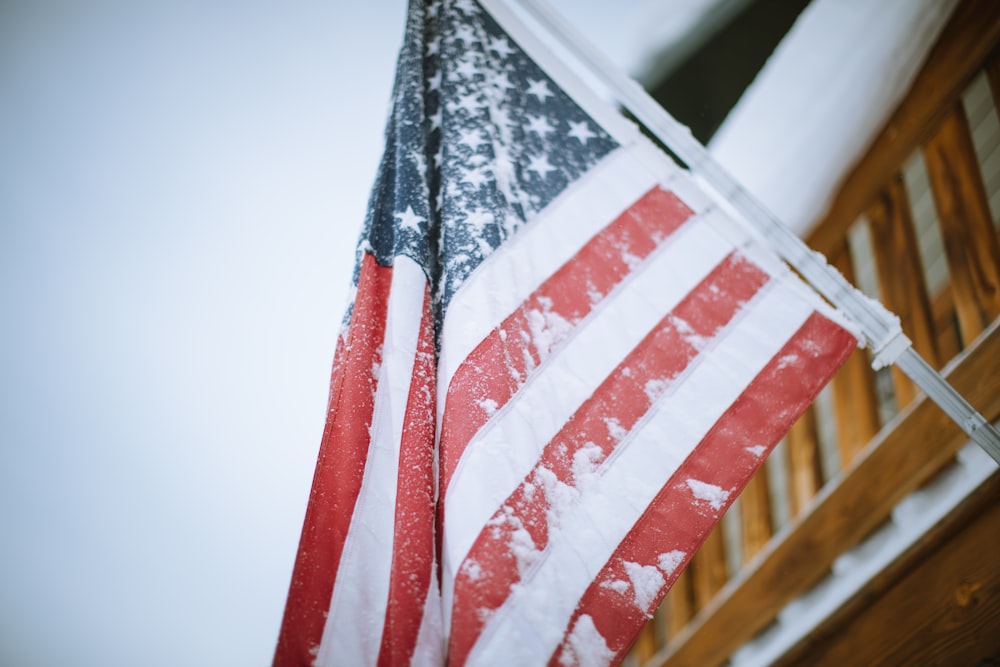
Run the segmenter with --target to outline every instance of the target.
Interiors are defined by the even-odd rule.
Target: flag
[[[353,298],[335,354],[328,414],[275,658],[275,665],[450,664],[603,664],[620,660],[685,564],[768,453],[859,341],[848,325],[615,110],[589,92],[495,2],[411,0],[381,162],[359,245]]]

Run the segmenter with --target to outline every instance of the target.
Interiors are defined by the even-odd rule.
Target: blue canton
[[[362,252],[370,252],[381,265],[390,266],[395,256],[406,255],[422,266],[432,288],[437,331],[451,297],[475,268],[591,166],[616,147],[616,142],[542,72],[474,0],[411,0],[404,42],[398,62],[392,111],[387,121],[385,150],[373,190],[359,248],[356,284]]]

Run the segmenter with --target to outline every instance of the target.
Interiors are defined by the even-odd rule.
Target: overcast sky
[[[353,251],[381,147],[382,128],[404,15],[403,0],[196,1],[8,0],[0,3],[0,486],[0,664],[15,667],[269,665],[284,602],[323,422],[335,337],[345,304]],[[642,0],[562,1],[556,6],[624,63],[630,38],[621,15]]]

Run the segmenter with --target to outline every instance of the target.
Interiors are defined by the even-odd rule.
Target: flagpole
[[[719,164],[685,126],[677,121],[636,82],[619,69],[570,25],[541,0],[518,0],[519,4],[565,48],[569,51],[616,97],[617,101],[726,201],[764,238],[780,257],[799,272],[815,289],[860,326],[874,356],[872,366],[877,369],[894,363],[958,424],[969,437],[1000,464],[1000,432],[979,413],[917,353],[901,330],[898,318],[878,302],[864,295],[828,264],[822,255],[812,250]]]

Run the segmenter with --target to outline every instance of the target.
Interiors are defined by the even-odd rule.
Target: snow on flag
[[[411,0],[381,164],[359,246],[353,299],[335,357],[328,415],[274,664],[602,664],[620,659],[692,554],[771,449],[858,342],[846,325],[615,111],[586,91],[498,7],[490,14],[472,0]]]

